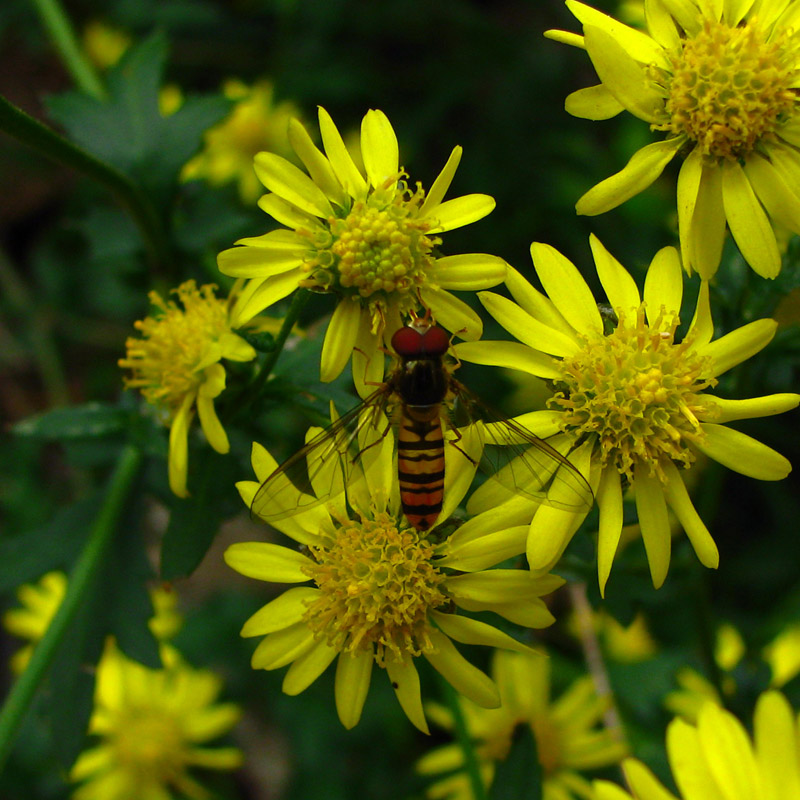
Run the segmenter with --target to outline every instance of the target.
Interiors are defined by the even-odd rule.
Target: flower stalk
[[[92,585],[105,554],[140,467],[142,455],[138,449],[129,445],[122,453],[110,481],[104,502],[90,532],[86,545],[69,578],[66,595],[45,634],[35,648],[27,667],[14,684],[0,712],[0,771],[10,753],[15,737],[36,692],[46,675],[76,615]]]

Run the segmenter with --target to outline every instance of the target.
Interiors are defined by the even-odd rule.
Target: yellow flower
[[[153,315],[135,323],[135,327],[141,332],[141,338],[130,337],[126,343],[126,358],[118,360],[119,366],[132,370],[132,375],[125,379],[126,387],[139,389],[147,401],[157,407],[165,416],[165,422],[170,426],[169,449],[169,482],[171,490],[180,497],[188,497],[187,484],[188,433],[196,405],[202,429],[209,443],[217,452],[226,453],[229,449],[228,439],[214,408],[214,399],[225,389],[226,373],[220,361],[224,358],[236,361],[248,361],[255,357],[256,351],[231,329],[229,302],[216,297],[214,285],[204,285],[199,290],[191,279],[172,291],[182,304],[164,300],[155,290],[148,295],[156,310]]]
[[[780,272],[781,258],[774,223],[800,233],[800,106],[796,89],[800,83],[800,13],[796,4],[785,0],[649,0],[645,5],[648,34],[635,30],[576,0],[565,0],[583,27],[583,37],[557,30],[546,33],[551,38],[586,49],[602,83],[570,94],[565,105],[574,116],[596,120],[610,118],[625,109],[667,137],[647,145],[635,153],[625,168],[588,191],[575,206],[579,214],[597,215],[613,208],[648,187],[677,153],[685,156],[678,179],[677,204],[683,263],[687,269],[694,268],[707,280],[718,268],[727,225],[745,260],[763,277],[774,278]]]
[[[291,120],[288,138],[308,174],[277,154],[260,152],[255,159],[255,173],[270,192],[259,200],[260,207],[285,227],[238,241],[239,246],[219,253],[218,264],[224,274],[251,279],[233,312],[237,325],[301,287],[338,294],[339,300],[324,341],[320,377],[327,382],[339,375],[356,349],[371,359],[368,380],[380,381],[384,357],[371,358],[401,325],[403,317],[424,308],[429,309],[439,324],[466,339],[479,339],[482,324],[477,314],[448,291],[486,288],[500,283],[505,275],[505,262],[494,256],[475,254],[438,257],[434,253],[441,241],[438,234],[478,221],[495,207],[493,198],[477,193],[442,202],[461,158],[462,147],[456,147],[427,195],[419,183],[413,190],[400,163],[398,143],[393,128],[383,111],[370,110],[361,125],[361,148],[366,174],[360,172],[330,116],[320,107],[319,120],[325,154],[318,150],[300,121]],[[365,369],[353,369],[356,383],[363,382]]]
[[[223,86],[223,94],[235,103],[231,112],[223,121],[209,129],[205,134],[204,150],[186,164],[181,175],[181,180],[204,179],[215,187],[236,180],[242,202],[254,203],[262,192],[259,182],[253,169],[253,160],[258,152],[267,151],[289,159],[293,154],[288,137],[289,120],[298,115],[298,110],[292,101],[275,102],[273,84],[266,80],[260,80],[249,86],[238,80],[227,80]]]
[[[23,584],[16,590],[17,597],[22,607],[8,610],[3,617],[3,626],[13,635],[30,642],[15,653],[10,660],[10,667],[13,675],[20,675],[26,667],[33,652],[34,646],[44,635],[66,593],[67,581],[66,575],[59,571],[51,571],[41,577],[36,584]]]
[[[252,668],[272,670],[291,664],[283,682],[283,691],[291,696],[304,691],[336,659],[335,700],[340,721],[348,729],[358,724],[369,687],[373,664],[386,670],[401,707],[416,727],[427,733],[415,660],[422,655],[456,690],[484,708],[499,705],[496,685],[459,653],[452,641],[525,651],[529,648],[487,623],[455,613],[458,608],[472,612],[492,611],[516,624],[541,629],[554,621],[541,598],[564,583],[556,576],[533,577],[527,570],[487,569],[524,549],[527,526],[503,529],[493,524],[490,514],[470,519],[449,536],[434,528],[423,535],[410,526],[400,510],[399,488],[392,456],[391,435],[371,447],[363,443],[369,456],[343,492],[331,497],[326,506],[298,490],[277,498],[286,514],[271,524],[303,546],[303,551],[270,543],[248,542],[231,545],[224,554],[227,564],[243,575],[265,581],[297,584],[266,605],[245,623],[241,636],[265,636],[252,656]],[[446,467],[445,501],[440,520],[446,520],[461,501],[474,475],[474,468],[457,469],[456,464],[469,462],[461,456]],[[251,461],[258,480],[236,484],[248,507],[262,483],[278,465],[264,448],[254,443]],[[315,470],[314,487],[325,496],[335,478],[331,469]],[[472,449],[466,433],[458,446]]]
[[[761,695],[755,707],[753,741],[742,725],[732,714],[710,702],[701,709],[696,726],[678,718],[668,726],[666,744],[673,778],[682,799],[690,800],[800,800],[800,731],[797,718],[785,697],[774,689]],[[645,765],[632,758],[622,763],[630,793],[607,781],[595,781],[596,800],[676,800],[674,795],[665,788]]]
[[[107,69],[117,63],[121,57],[131,44],[131,37],[126,33],[99,20],[92,20],[86,26],[83,33],[83,45],[87,55],[94,65],[102,69]]]
[[[167,642],[177,634],[183,623],[183,618],[177,608],[178,604],[178,593],[167,584],[162,584],[150,590],[150,595],[154,610],[154,615],[148,622],[148,627],[155,638],[161,642]]]
[[[625,626],[616,620],[610,613],[602,609],[592,614],[591,621],[594,631],[598,634],[603,646],[603,652],[611,660],[622,663],[636,663],[651,659],[657,653],[657,646],[650,633],[644,615],[638,611],[629,625]],[[567,623],[568,630],[573,636],[580,637],[580,622],[577,613],[570,616]]]
[[[763,651],[764,660],[769,664],[772,674],[770,686],[775,687],[781,687],[794,678],[800,671],[800,623],[794,623],[782,631]]]
[[[616,317],[616,327],[606,335],[603,319],[588,286],[574,265],[550,246],[534,242],[531,251],[536,270],[549,298],[536,290],[510,267],[507,283],[518,304],[490,292],[479,294],[485,307],[519,342],[466,342],[454,347],[463,360],[517,369],[554,381],[557,390],[546,409],[517,417],[518,422],[566,453],[589,481],[599,504],[598,569],[600,587],[603,592],[622,531],[624,485],[632,487],[654,586],[661,586],[669,568],[671,539],[668,506],[674,512],[704,566],[718,566],[717,546],[691,503],[681,472],[701,453],[742,474],[762,480],[780,480],[792,469],[785,457],[748,436],[725,426],[725,422],[780,413],[799,405],[800,395],[787,393],[743,400],[727,400],[706,392],[721,374],[758,352],[773,338],[777,324],[771,319],[756,320],[714,341],[707,282],[702,284],[693,318],[683,341],[675,341],[682,299],[682,270],[674,247],[657,252],[646,276],[643,297],[629,274],[593,236],[590,240],[598,275]],[[535,508],[526,554],[532,570],[548,570],[557,562],[585,515],[543,505]],[[477,513],[504,500],[493,481],[474,492],[467,510]],[[514,497],[515,513],[526,499]]]
[[[591,786],[578,772],[617,764],[627,753],[627,748],[599,726],[607,706],[596,696],[590,675],[578,679],[555,701],[550,700],[550,660],[541,654],[517,653],[496,651],[493,656],[492,673],[500,692],[502,706],[492,709],[481,708],[468,700],[460,701],[468,733],[474,743],[487,793],[492,782],[496,763],[508,757],[517,725],[529,726],[536,742],[538,756],[543,772],[543,800],[568,800],[592,797]],[[427,797],[454,800],[472,800],[473,795],[464,768],[462,747],[454,743],[433,750],[417,762],[417,771],[425,775],[457,771],[431,785],[426,793]],[[452,711],[439,706],[430,706],[428,716],[450,731],[453,727]]]
[[[99,742],[81,754],[70,772],[70,780],[83,784],[73,792],[73,800],[169,800],[172,796],[197,800],[210,797],[210,793],[188,773],[192,767],[220,770],[236,769],[242,762],[241,751],[232,747],[210,748],[204,744],[231,730],[241,714],[233,703],[215,703],[223,682],[211,671],[194,669],[185,663],[174,648],[162,644],[163,669],[151,669],[127,658],[110,638],[98,665],[94,709],[90,722],[89,733],[99,738]]]

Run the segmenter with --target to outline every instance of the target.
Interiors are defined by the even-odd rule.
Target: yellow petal
[[[626,759],[623,763],[623,768],[626,780],[628,784],[637,796],[649,800],[676,800],[675,796],[666,790],[647,767],[639,761],[632,759]],[[614,796],[609,795],[609,800]]]
[[[690,349],[695,350],[705,346],[712,340],[714,332],[713,322],[710,309],[709,285],[708,281],[704,280],[700,284],[695,312],[687,333],[687,340],[691,342]]]
[[[421,697],[420,682],[418,673],[410,656],[404,661],[398,661],[391,657],[386,657],[385,666],[397,698],[406,715],[413,725],[426,734],[430,733],[424,714]]]
[[[354,385],[359,396],[364,399],[371,395],[384,380],[385,356],[381,347],[381,338],[379,333],[373,332],[371,316],[367,309],[360,309],[360,320],[353,353],[352,370]]]
[[[548,39],[564,44],[582,49],[585,49],[584,40],[583,36],[575,33],[559,30],[551,29],[544,32],[543,36]]]
[[[200,423],[203,431],[209,443],[216,452],[223,454],[229,452],[230,447],[227,435],[216,413],[213,398],[204,396],[201,390],[197,398],[197,407]]]
[[[260,237],[258,243],[251,242],[221,251],[217,257],[217,264],[222,273],[233,277],[266,278],[283,273],[299,266],[309,248],[295,237],[294,241],[288,241],[286,237],[268,239]],[[285,233],[281,230],[271,233]]]
[[[319,597],[320,591],[314,587],[304,586],[290,588],[261,608],[246,621],[240,633],[241,637],[247,637],[265,635],[291,626],[301,621],[308,608],[309,603]]]
[[[615,38],[600,28],[590,25],[584,25],[584,38],[585,46],[600,79],[619,103],[634,116],[650,124],[658,123],[663,117],[665,102],[662,92],[648,74],[648,64],[640,62],[633,58]]]
[[[451,183],[461,159],[462,153],[462,147],[456,146],[451,153],[450,157],[430,188],[419,211],[420,218],[426,218],[431,212],[436,207],[441,203]]]
[[[536,571],[545,571],[551,569],[561,556],[585,517],[585,513],[573,513],[550,506],[542,505],[537,511],[531,525],[527,543],[526,553],[530,569]]]
[[[321,105],[318,110],[318,115],[321,135],[326,154],[333,170],[339,182],[353,199],[360,199],[365,197],[367,193],[367,184],[354,162],[340,134],[328,112]]]
[[[565,101],[565,110],[574,117],[598,121],[612,118],[625,109],[604,84],[600,84],[575,91],[568,95]]]
[[[664,247],[656,253],[650,264],[645,280],[644,299],[647,306],[647,315],[651,328],[655,325],[663,307],[667,315],[678,314],[681,308],[683,290],[682,271],[677,250],[673,247]]]
[[[436,289],[431,286],[424,286],[419,290],[420,299],[424,307],[430,309],[434,319],[443,327],[457,336],[469,341],[474,341],[481,337],[483,328],[481,319],[473,309],[448,291]]]
[[[725,426],[702,422],[701,427],[705,437],[694,442],[694,446],[708,456],[732,470],[744,475],[761,480],[781,480],[791,472],[791,464],[786,458],[771,448],[745,434]]]
[[[766,278],[775,278],[780,272],[781,258],[774,232],[769,220],[741,166],[736,162],[725,160],[722,165],[722,193],[725,212],[731,233],[744,258],[759,275]]]
[[[607,467],[603,469],[598,489],[597,500],[599,511],[599,522],[597,551],[598,565],[598,578],[601,595],[604,596],[605,588],[617,549],[623,525],[623,507],[620,473],[614,467]]]
[[[689,233],[689,252],[690,262],[704,280],[711,280],[719,265],[726,232],[726,213],[724,204],[722,171],[715,163],[707,164],[702,162],[701,177],[693,215],[690,222]]]
[[[561,371],[556,360],[550,357],[532,350],[528,347],[519,343],[502,341],[485,341],[457,343],[452,349],[458,358],[472,363],[502,367],[519,370],[542,378],[555,380],[561,378]]]
[[[487,623],[460,615],[433,611],[430,616],[445,635],[458,642],[465,644],[480,645],[523,653],[535,652],[530,647]]]
[[[347,200],[347,196],[337,178],[330,163],[323,153],[317,148],[303,125],[297,119],[291,119],[288,128],[288,141],[306,168],[312,180],[332,202],[341,207],[345,207]],[[296,228],[301,226],[289,224],[276,216],[277,220],[290,227]],[[273,213],[263,206],[263,199],[258,204],[268,213]]]
[[[491,292],[480,292],[479,299],[486,309],[506,330],[524,344],[538,351],[561,357],[570,357],[578,351],[579,345],[575,340],[544,324],[532,317],[515,303],[507,298]]]
[[[675,718],[668,727],[666,737],[669,760],[672,767],[673,776],[683,797],[707,800],[729,800],[730,796],[724,795],[711,774],[705,756],[705,752],[696,728],[679,718]],[[706,702],[703,706],[712,706],[715,704]]]
[[[637,511],[641,530],[654,587],[659,589],[666,577],[669,566],[671,545],[670,528],[664,491],[658,479],[649,474],[649,466],[638,461],[635,468],[633,484]]]
[[[687,535],[699,559],[704,566],[716,569],[719,564],[719,553],[716,545],[708,530],[693,505],[687,491],[679,470],[671,461],[667,461],[663,466],[667,481],[664,491],[668,503]]]
[[[251,665],[253,669],[260,669],[271,670],[280,668],[290,663],[307,652],[314,646],[315,640],[312,632],[305,623],[301,622],[271,634],[259,643],[251,658]]]
[[[646,0],[644,6],[647,30],[655,41],[666,51],[679,51],[682,46],[682,40],[674,19],[665,6],[658,2],[652,2],[652,0]]]
[[[269,582],[284,583],[303,583],[309,580],[306,571],[311,563],[306,556],[297,551],[275,544],[259,542],[244,542],[231,545],[224,553],[224,560],[230,567],[245,576]]]
[[[424,654],[429,663],[452,685],[455,690],[483,708],[498,708],[501,702],[497,687],[489,677],[475,667],[460,654],[447,636],[437,630],[433,629],[429,632],[435,651]]]
[[[290,162],[274,153],[260,152],[254,157],[254,168],[257,175],[266,188],[303,211],[324,219],[333,214],[333,210],[327,197],[308,175]]]
[[[282,683],[282,691],[286,694],[292,696],[298,695],[314,682],[327,668],[340,652],[323,641],[316,642],[312,648],[294,660],[289,667]]]
[[[271,216],[278,222],[286,227],[294,230],[302,228],[311,228],[319,224],[319,220],[313,215],[305,212],[272,192],[261,196],[257,203],[260,209]]]
[[[764,693],[759,697],[754,714],[754,737],[756,757],[760,768],[760,773],[766,785],[765,796],[771,798],[800,798],[800,769],[798,725],[792,708],[784,696],[775,690]]]
[[[335,700],[337,713],[342,724],[348,730],[353,728],[359,722],[369,688],[374,657],[371,650],[360,651],[355,655],[341,653],[337,662],[335,682]]]
[[[352,301],[348,298],[343,298],[338,303],[333,314],[324,338],[321,357],[320,370],[320,379],[324,382],[330,382],[340,375],[351,356],[357,339],[361,322],[361,308],[359,303]]]
[[[299,281],[308,275],[303,269],[299,267],[261,281],[250,281],[237,299],[231,314],[231,328],[241,327],[262,311],[290,294],[298,288]]]
[[[363,118],[361,128],[361,148],[364,164],[370,184],[374,187],[393,187],[396,183],[397,174],[399,170],[399,148],[396,135],[388,118],[383,111],[371,109]],[[392,179],[391,183],[385,184],[388,178]]]
[[[170,426],[168,464],[168,474],[170,489],[178,497],[187,498],[189,494],[186,486],[188,466],[188,431],[192,416],[191,409],[195,398],[195,394],[188,394],[172,421]]]
[[[473,540],[461,542],[454,537],[461,533],[461,528],[449,541],[446,555],[438,563],[449,568],[465,571],[477,571],[494,566],[503,561],[525,552],[528,533],[528,525],[518,525],[481,536]]]
[[[699,356],[712,358],[712,367],[711,376],[716,377],[761,351],[773,338],[777,329],[777,323],[771,319],[760,319],[740,327],[702,347],[695,348]]]
[[[552,301],[544,294],[535,289],[518,271],[509,265],[507,269],[506,284],[512,296],[520,306],[532,316],[547,325],[569,336],[575,336],[575,331],[556,308]]]
[[[594,298],[588,286],[578,270],[569,260],[550,245],[534,242],[531,246],[531,255],[538,275],[547,294],[561,314],[575,330],[585,335],[602,334],[603,324]]]
[[[428,233],[433,234],[462,227],[485,217],[495,208],[496,202],[491,196],[483,194],[471,194],[445,201],[430,210],[430,219],[433,224]]]
[[[427,273],[427,278],[441,288],[450,290],[473,291],[489,288],[502,282],[506,278],[507,264],[502,258],[485,254],[462,254],[437,258]]]
[[[692,255],[691,241],[692,237],[692,220],[699,193],[703,171],[703,163],[702,154],[699,148],[695,147],[684,160],[679,172],[677,184],[677,203],[679,234],[683,264],[690,275],[694,265]],[[723,234],[725,223],[723,214],[722,218]]]
[[[621,309],[626,313],[638,308],[641,302],[639,291],[634,280],[628,271],[609,252],[593,233],[590,237],[590,244],[598,275],[610,305],[615,309]]]
[[[736,420],[754,418],[776,415],[796,408],[800,402],[800,395],[792,393],[781,393],[760,397],[735,400],[720,398],[704,393],[702,398],[711,405],[711,410],[707,417],[700,417],[701,421],[709,421],[717,423],[725,423]]]
[[[612,38],[633,58],[645,65],[653,63],[663,67],[669,67],[668,59],[662,48],[652,38],[585,4],[574,0],[567,0],[566,5],[573,14],[584,26],[589,25],[599,28]]]
[[[744,166],[744,173],[757,196],[768,212],[769,216],[794,233],[800,233],[800,197],[784,179],[782,173],[775,169],[768,160],[754,152],[749,154]]]
[[[584,194],[576,204],[576,213],[584,215],[598,215],[616,207],[647,188],[658,178],[677,152],[680,144],[680,139],[669,139],[646,145],[637,151],[622,170],[602,181]]]

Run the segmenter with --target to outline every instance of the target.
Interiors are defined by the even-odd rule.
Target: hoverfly
[[[482,425],[487,418],[491,421],[483,430],[493,451],[506,450],[508,463],[503,467],[506,480],[511,480],[515,490],[548,504],[577,511],[588,508],[593,500],[592,491],[580,472],[551,445],[511,420],[492,417],[468,389],[453,377],[443,360],[451,345],[447,332],[426,318],[416,318],[396,331],[390,342],[398,363],[380,387],[358,405],[316,435],[265,479],[253,498],[251,513],[267,522],[282,519],[342,494],[351,479],[352,468],[370,449],[383,442],[394,420],[396,427],[396,457],[401,506],[409,523],[421,533],[431,528],[442,512],[445,474],[445,447],[452,446],[475,467],[477,462],[459,444],[463,436],[451,420],[449,412],[456,403],[465,409],[471,424]],[[280,501],[285,493],[297,498],[297,489],[301,490],[299,505],[290,508]],[[559,481],[558,501],[548,496],[549,486]],[[494,462],[492,472],[499,472]]]

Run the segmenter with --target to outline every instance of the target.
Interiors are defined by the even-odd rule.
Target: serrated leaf
[[[536,740],[529,725],[520,724],[514,729],[512,746],[505,760],[497,763],[494,778],[489,793],[490,800],[542,800],[542,769],[539,761]]]
[[[124,432],[131,414],[115,405],[99,403],[89,403],[84,405],[53,409],[37,416],[27,418],[14,426],[13,430],[17,435],[52,440],[70,440],[103,437]]]
[[[166,37],[162,32],[157,32],[131,48],[114,68],[109,71],[107,79],[108,97],[102,101],[74,90],[49,98],[47,104],[51,117],[64,127],[70,138],[92,154],[134,178],[157,206],[163,209],[170,199],[181,169],[186,162],[200,147],[203,133],[227,113],[232,103],[222,96],[188,97],[174,114],[163,116],[159,108],[159,96],[168,49]]]

